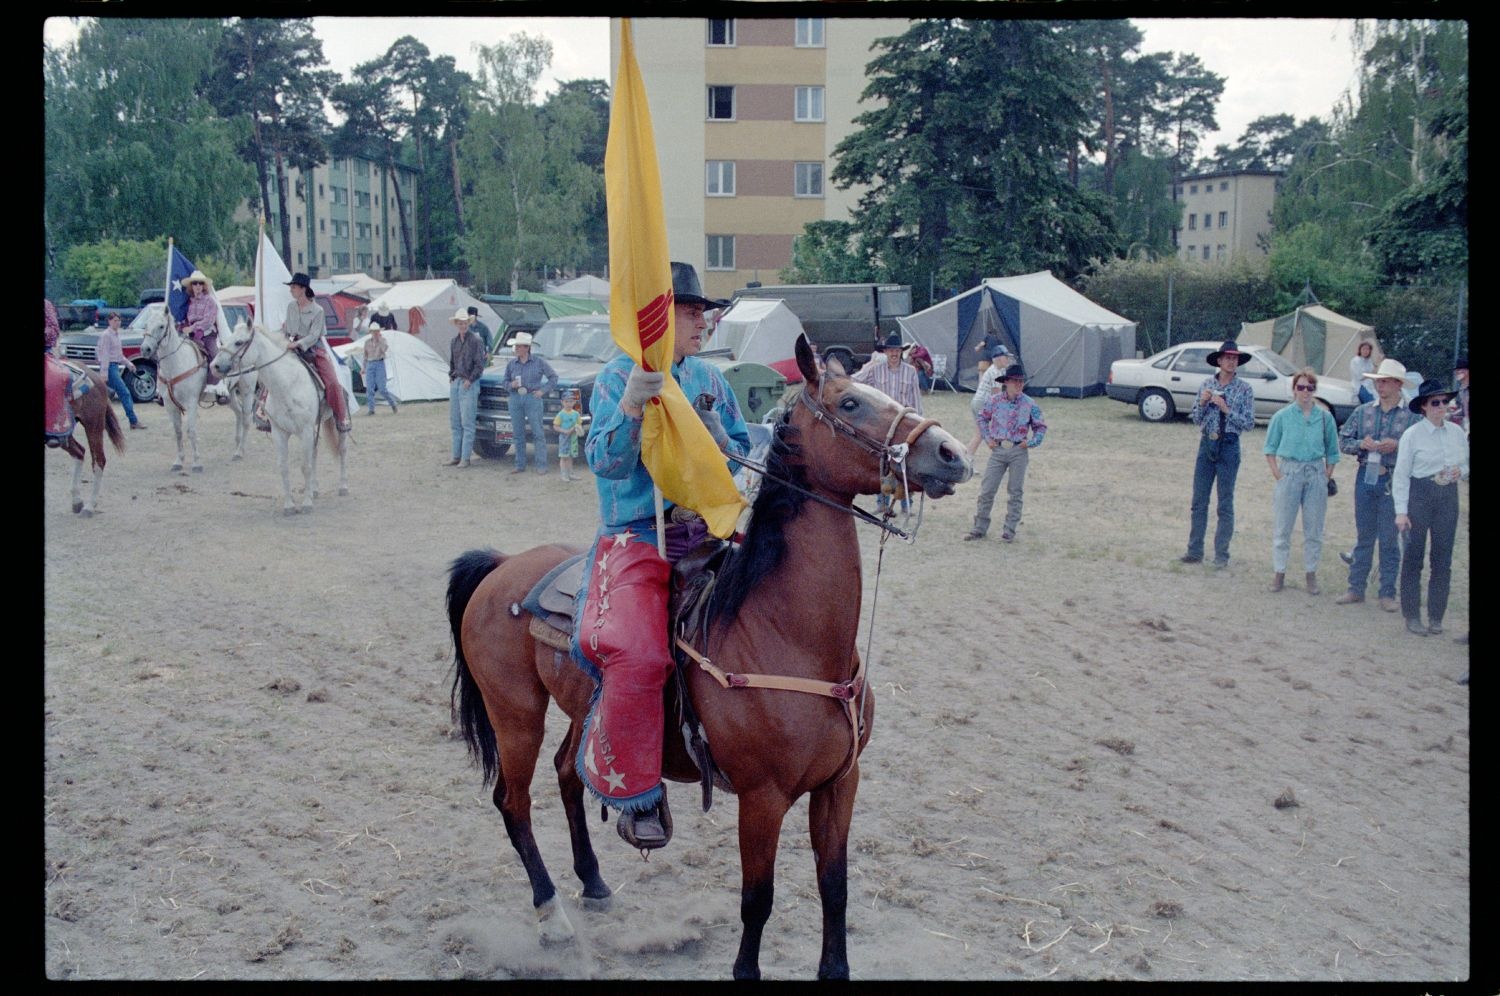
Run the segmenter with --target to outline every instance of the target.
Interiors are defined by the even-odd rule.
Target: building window
[[[320,218],[319,221],[319,232],[326,232],[326,219]]]
[[[348,188],[337,186],[330,186],[330,191],[332,198],[332,202],[337,205],[348,203]]]
[[[1196,253],[1197,245],[1187,245],[1187,251],[1190,256]]]
[[[1219,188],[1221,192],[1228,190],[1229,185],[1227,181],[1221,181]]]
[[[735,270],[735,237],[731,235],[708,235],[706,241],[706,269],[711,271],[720,270]]]
[[[729,197],[735,195],[735,161],[708,161],[706,165],[706,196],[714,196]]]
[[[367,208],[371,206],[371,196],[369,192],[365,191],[355,191],[355,206]]]
[[[1192,213],[1188,214],[1188,229],[1194,232],[1197,228],[1197,215]]]
[[[709,120],[734,120],[735,116],[734,86],[709,86],[707,90],[708,110],[707,116]]]
[[[355,161],[356,167],[356,175],[360,177],[367,177],[370,171],[369,166],[369,162],[365,160],[360,159]]]
[[[1194,195],[1198,193],[1198,184],[1192,184],[1189,189],[1189,193]]]
[[[374,227],[374,235],[379,238],[380,235],[380,227],[377,223]]]
[[[333,220],[333,235],[338,238],[348,239],[349,235],[349,226],[347,221],[337,220]]]
[[[330,171],[344,173],[344,162],[340,159],[333,159],[330,164]]]
[[[819,162],[795,163],[795,196],[819,198],[824,196],[823,183],[823,163]]]
[[[356,222],[355,227],[356,237],[361,240],[368,240],[370,237],[370,224],[365,222]]]
[[[1212,228],[1212,216],[1210,212],[1205,212],[1203,215],[1203,228],[1207,230]]]
[[[709,19],[707,25],[709,46],[735,46],[735,19]]]
[[[803,122],[820,122],[824,120],[823,100],[824,96],[824,88],[820,86],[809,86],[807,87],[797,87],[795,91],[795,120]]]
[[[326,252],[321,254],[322,261],[320,265],[326,266],[328,261]]]
[[[824,18],[795,18],[795,47],[801,47],[820,48],[824,47]]]
[[[1228,224],[1228,211],[1221,211],[1219,214],[1219,219],[1218,224],[1221,229],[1226,228]]]
[[[303,220],[300,215],[295,217],[296,226],[296,230],[301,231],[303,227]]]
[[[350,254],[345,252],[335,252],[335,268],[346,270],[349,268]]]
[[[1216,254],[1217,260],[1221,262],[1226,259],[1226,246],[1220,243],[1216,248]]]
[[[305,265],[303,252],[299,251],[297,254],[297,262],[299,266]]]
[[[1202,248],[1202,259],[1206,261],[1210,260],[1210,246],[1205,244]]]

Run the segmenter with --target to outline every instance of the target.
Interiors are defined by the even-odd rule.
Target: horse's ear
[[[805,334],[800,332],[795,345],[795,354],[798,368],[809,387],[816,389],[822,375],[818,367],[816,356]]]

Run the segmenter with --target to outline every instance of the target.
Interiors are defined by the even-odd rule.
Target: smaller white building
[[[1176,199],[1185,209],[1176,234],[1179,260],[1221,264],[1243,255],[1267,255],[1260,236],[1269,236],[1272,226],[1271,214],[1284,174],[1281,170],[1245,170],[1206,173],[1183,177],[1177,185]]]

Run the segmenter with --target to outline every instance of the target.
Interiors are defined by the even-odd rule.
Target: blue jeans
[[[1394,502],[1390,490],[1391,473],[1383,474],[1374,485],[1364,483],[1362,471],[1357,471],[1354,492],[1355,519],[1358,538],[1349,572],[1348,591],[1363,596],[1372,569],[1377,541],[1379,546],[1379,598],[1395,598],[1401,561],[1398,530],[1395,524]]]
[[[132,396],[121,375],[121,365],[115,361],[108,364],[107,379],[109,386],[119,397],[130,424],[135,425],[138,420],[134,409]]]
[[[539,394],[531,393],[520,395],[512,393],[509,399],[510,412],[513,422],[513,443],[515,450],[515,468],[522,471],[527,467],[526,442],[529,435],[533,442],[535,453],[534,457],[538,470],[545,471],[547,464],[547,448],[543,418],[543,399]]]
[[[383,397],[394,412],[397,408],[396,400],[387,389],[386,360],[373,360],[365,364],[364,376],[369,414],[373,415],[376,409],[377,396]]]
[[[1300,461],[1283,458],[1279,461],[1282,477],[1276,482],[1273,494],[1273,524],[1272,551],[1273,571],[1279,574],[1287,572],[1292,532],[1299,510],[1303,521],[1303,563],[1305,572],[1314,573],[1319,565],[1327,503],[1326,466],[1324,460]]]
[[[476,432],[477,407],[480,385],[477,380],[464,389],[462,379],[455,379],[450,382],[450,427],[452,434],[452,458],[468,460],[472,453]]]
[[[1200,438],[1193,483],[1190,533],[1187,554],[1200,560],[1203,556],[1210,492],[1217,484],[1217,523],[1214,540],[1216,562],[1228,562],[1229,548],[1234,529],[1234,490],[1240,462],[1239,436],[1212,441],[1204,434]]]

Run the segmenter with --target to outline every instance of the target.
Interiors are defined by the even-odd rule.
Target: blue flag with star
[[[174,246],[170,244],[167,265],[166,293],[168,309],[177,323],[185,322],[188,306],[188,296],[183,284],[195,270],[195,265]]]

